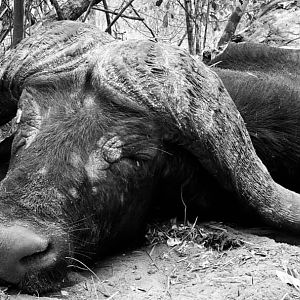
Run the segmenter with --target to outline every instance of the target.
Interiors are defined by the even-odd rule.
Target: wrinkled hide
[[[267,223],[275,227],[298,232],[300,228],[300,200],[299,195],[274,182],[267,169],[256,154],[242,118],[223,84],[214,71],[190,57],[186,52],[173,46],[147,41],[115,41],[91,26],[77,22],[64,21],[47,25],[35,35],[24,40],[1,61],[0,76],[2,89],[0,95],[0,116],[9,119],[15,116],[14,122],[17,126],[13,141],[9,169],[0,186],[0,279],[32,293],[38,293],[57,288],[63,279],[69,265],[74,264],[74,258],[85,261],[96,257],[118,247],[125,241],[133,241],[142,233],[148,211],[155,200],[169,201],[183,200],[189,205],[200,208],[207,205],[207,200],[219,194],[209,191],[225,191],[240,202],[241,206],[251,209]],[[203,204],[201,194],[209,192]]]

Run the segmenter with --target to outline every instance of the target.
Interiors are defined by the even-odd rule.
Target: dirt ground
[[[107,258],[97,264],[93,271],[73,272],[69,275],[74,284],[64,288],[58,293],[38,298],[43,300],[50,299],[172,299],[230,300],[228,299],[279,300],[300,299],[300,248],[296,245],[300,243],[300,238],[291,237],[267,230],[257,229],[233,229],[218,223],[211,223],[204,225],[171,225],[160,228],[152,228],[148,235],[149,245],[122,254]],[[30,300],[37,299],[37,297],[21,294],[9,295],[2,293],[1,299],[18,300],[26,299]],[[288,244],[291,240],[295,245]]]

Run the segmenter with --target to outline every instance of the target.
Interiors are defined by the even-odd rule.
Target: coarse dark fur
[[[3,181],[4,188],[1,192],[1,210],[0,217],[1,223],[9,225],[11,221],[20,220],[28,226],[48,237],[51,243],[52,237],[63,228],[62,237],[73,242],[63,249],[58,247],[61,259],[67,263],[68,259],[64,258],[76,255],[81,260],[87,256],[91,257],[97,253],[105,253],[117,243],[138,237],[143,231],[142,224],[148,209],[153,187],[154,173],[160,154],[159,132],[149,115],[144,112],[132,111],[116,105],[100,91],[101,99],[86,86],[78,91],[72,100],[69,95],[74,94],[74,80],[53,85],[51,94],[40,85],[39,91],[33,89],[35,96],[39,96],[42,114],[49,113],[37,138],[38,142],[33,144],[29,151],[25,147],[23,132],[27,132],[32,124],[33,118],[31,113],[26,114],[26,107],[19,126],[25,130],[19,130],[12,147],[13,158],[10,169],[14,172]],[[84,164],[88,159],[88,155],[97,148],[96,141],[105,136],[108,140],[116,135],[126,142],[122,146],[122,157],[113,162],[104,171],[107,175],[92,186],[84,169]],[[53,266],[53,270],[39,270],[37,274],[33,270],[30,274],[30,280],[24,279],[18,286],[33,293],[37,290],[53,288],[53,277],[60,281],[60,267]],[[82,102],[87,95],[93,98],[98,108],[88,109],[84,108]],[[78,162],[72,163],[71,153],[78,153]],[[76,198],[68,191],[71,187],[77,191]],[[48,171],[46,176],[39,173],[45,166]],[[30,107],[29,103],[20,102],[20,106]],[[35,277],[44,279],[34,282]],[[60,105],[53,104],[54,98]],[[55,111],[46,110],[51,106]],[[49,229],[45,230],[46,222]],[[36,198],[40,202],[37,206]],[[74,264],[73,260],[68,264]],[[5,191],[15,191],[10,193]],[[89,249],[93,249],[91,254]]]
[[[12,158],[10,164],[10,172],[3,182],[0,201],[1,206],[0,221],[8,226],[18,220],[25,226],[46,237],[49,241],[49,246],[44,255],[53,250],[60,252],[56,263],[50,268],[42,268],[34,269],[35,264],[18,285],[22,289],[32,293],[56,288],[63,277],[67,265],[75,265],[70,256],[85,261],[90,261],[97,255],[102,255],[131,241],[136,241],[144,232],[145,221],[155,198],[158,205],[162,202],[177,206],[183,197],[188,205],[199,194],[198,179],[204,174],[208,175],[202,182],[209,182],[211,177],[196,163],[196,159],[190,154],[174,144],[165,141],[158,121],[152,113],[137,106],[125,105],[105,90],[94,91],[89,84],[89,78],[77,78],[59,79],[53,83],[31,82],[26,94],[18,105],[23,112],[20,124],[12,146]],[[92,152],[98,148],[97,141],[103,137],[110,140],[117,136],[122,142],[122,156],[111,162],[108,152],[107,165],[102,178],[93,184],[87,176],[84,166]],[[30,147],[26,149],[27,134],[37,126],[31,102],[32,95],[39,100],[40,111],[42,120],[37,138]],[[97,105],[91,109],[83,105],[88,96]],[[72,153],[78,154],[78,160],[74,165]],[[37,255],[29,258],[28,262],[38,259]],[[76,189],[76,198],[69,190]],[[43,174],[43,168],[47,168],[47,174]],[[203,201],[204,207],[208,204]]]
[[[295,191],[300,192],[300,186],[299,182],[300,170],[300,55],[291,55],[292,50],[275,48],[257,44],[241,43],[243,44],[232,44],[220,55],[211,62],[214,67],[214,71],[218,74],[235,103],[244,120],[257,154],[266,166],[275,180],[284,186]]]
[[[106,89],[93,90],[88,72],[84,78],[78,77],[59,78],[51,83],[38,80],[27,83],[27,94],[24,94],[19,105],[23,112],[19,129],[12,146],[12,157],[9,174],[2,183],[0,203],[0,223],[8,225],[16,220],[42,234],[50,241],[45,253],[55,251],[59,253],[57,263],[48,268],[36,267],[38,256],[29,257],[27,262],[33,265],[17,285],[28,292],[45,291],[57,287],[66,270],[66,266],[74,264],[72,257],[82,260],[91,259],[97,254],[103,254],[120,245],[125,241],[137,239],[142,234],[149,209],[155,203],[167,203],[167,211],[172,206],[182,209],[182,201],[188,206],[188,213],[194,210],[207,217],[207,212],[216,212],[216,206],[224,216],[224,206],[236,214],[236,203],[228,204],[223,198],[233,199],[199,163],[197,159],[180,145],[180,140],[175,129],[169,128],[167,137],[163,135],[165,123],[149,110],[136,104],[119,99]],[[263,161],[278,178],[280,183],[297,187],[295,176],[298,172],[300,149],[297,136],[300,129],[299,110],[299,91],[293,88],[293,78],[288,77],[282,84],[278,84],[279,77],[269,75],[261,67],[258,73],[252,74],[252,70],[227,70],[215,69],[221,78],[243,116],[257,152]],[[89,178],[85,167],[93,153],[101,167],[100,177],[95,183]],[[26,146],[28,133],[38,128],[38,135],[27,150]],[[32,97],[39,101],[41,119],[37,122]],[[115,139],[116,143],[106,149],[105,145]],[[104,137],[103,145],[97,144]]]

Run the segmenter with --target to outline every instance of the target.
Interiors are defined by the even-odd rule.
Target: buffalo
[[[275,181],[296,192],[300,192],[300,186],[298,180],[300,173],[300,144],[298,140],[300,117],[300,51],[296,50],[270,47],[261,44],[245,43],[231,43],[224,51],[209,63],[221,79],[243,118],[257,154],[266,166]]]
[[[123,240],[134,240],[142,234],[146,217],[154,202],[159,201],[176,204],[176,199],[184,199],[185,203],[201,210],[217,194],[216,190],[230,194],[244,207],[254,211],[267,225],[297,233],[300,229],[300,195],[286,188],[296,189],[299,159],[299,76],[300,52],[296,50],[281,50],[259,46],[253,51],[246,46],[230,47],[207,67],[179,48],[146,40],[117,41],[90,25],[68,21],[44,24],[31,36],[25,39],[0,61],[0,120],[2,125],[11,120],[16,128],[11,147],[9,167],[0,185],[0,280],[17,286],[26,292],[39,293],[58,288],[74,258],[98,257],[119,246]],[[273,180],[265,163],[278,183]]]

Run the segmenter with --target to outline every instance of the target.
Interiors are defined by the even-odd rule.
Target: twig
[[[292,42],[296,40],[300,39],[300,37],[296,37],[296,38],[290,40],[284,43],[284,45],[287,45]]]
[[[97,300],[99,300],[99,299],[96,286],[93,276],[91,276],[92,281],[93,283],[95,295]]]
[[[109,31],[111,28],[121,16],[126,9],[131,5],[134,0],[130,0],[120,11],[113,20],[110,24],[106,29],[105,32],[109,32]]]
[[[88,270],[93,275],[94,275],[99,282],[100,283],[102,284],[103,283],[95,272],[92,270],[85,264],[79,260],[75,258],[71,257],[65,257],[66,259],[70,259],[75,261],[76,262],[80,263],[85,269],[86,270]],[[109,297],[110,296],[108,292],[107,291],[105,286],[103,286],[106,291],[104,294],[104,292],[100,290],[101,294],[102,294],[106,297]],[[73,267],[77,268],[82,269],[81,267],[74,265],[68,265],[68,267]]]
[[[51,3],[54,7],[56,11],[58,20],[64,20],[65,18],[64,14],[59,5],[57,1],[58,0],[50,0]]]
[[[85,22],[90,12],[94,2],[94,0],[90,0],[90,3],[87,10],[85,15],[82,20],[82,22]]]
[[[284,296],[279,300],[285,300],[289,293],[288,293],[284,294]]]
[[[187,211],[187,207],[183,199],[183,186],[181,186],[181,200],[183,204],[184,208],[184,225],[186,225]]]
[[[143,21],[142,22],[147,29],[148,29],[155,40],[156,42],[157,40],[157,39],[154,33],[150,27]],[[135,8],[131,5],[131,7],[135,14],[140,18],[141,18],[141,17]]]
[[[109,13],[105,12],[107,24],[108,28],[109,27],[111,23]],[[106,0],[103,0],[103,5],[105,10],[108,10],[108,6]],[[111,33],[111,28],[108,29],[110,30],[106,31],[111,35],[112,31]]]
[[[187,34],[187,31],[186,31],[180,40],[178,44],[178,47],[180,47],[185,38]]]
[[[114,297],[120,292],[118,291],[113,294],[108,298],[106,299],[109,300],[110,300]]]
[[[1,12],[0,17],[1,18],[2,18],[4,14],[5,14],[8,9],[8,7],[4,7],[6,8]]]
[[[273,7],[283,1],[281,0],[274,0],[270,2],[263,7],[257,16],[257,19],[261,18],[264,15],[270,11]]]
[[[96,7],[93,7],[92,9],[104,12],[115,15],[116,15],[119,13],[109,10]],[[133,16],[125,15],[123,15],[120,17],[134,20],[143,21],[144,21],[144,18],[137,17]]]
[[[149,254],[150,257],[152,257],[153,252],[155,248],[156,244],[154,244]]]
[[[158,271],[159,269],[159,268],[151,256],[147,251],[145,251],[148,256],[152,262],[153,264],[157,269]]]
[[[170,276],[168,276],[167,279],[167,283],[165,293],[166,294],[170,295],[170,290],[169,292],[170,288]]]
[[[3,30],[0,34],[0,42],[1,44],[11,30],[12,28],[12,26],[11,26],[8,28]]]

